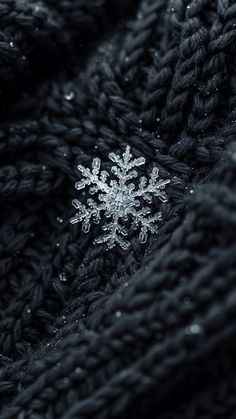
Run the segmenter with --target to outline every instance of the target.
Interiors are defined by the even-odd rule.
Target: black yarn
[[[0,5],[0,346],[0,418],[5,419],[58,419],[86,418],[231,419],[236,417],[235,339],[236,325],[236,244],[235,240],[236,210],[236,6],[235,0],[90,0],[47,0],[37,1],[3,0]],[[118,248],[107,250],[106,246],[92,244],[100,228],[95,225],[88,234],[83,233],[80,224],[70,225],[69,220],[73,213],[71,200],[78,195],[73,185],[78,178],[77,164],[89,166],[94,157],[100,157],[104,168],[110,169],[109,155],[111,151],[122,153],[128,144],[135,157],[144,156],[147,164],[140,168],[140,175],[146,175],[154,165],[159,168],[161,176],[172,180],[167,187],[168,201],[162,205],[163,218],[157,235],[150,236],[144,246],[134,232],[128,236],[132,246],[125,252]]]

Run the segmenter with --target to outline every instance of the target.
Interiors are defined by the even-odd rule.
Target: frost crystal
[[[157,227],[156,223],[162,218],[161,212],[151,215],[151,209],[147,206],[142,206],[145,202],[152,203],[152,195],[158,197],[162,202],[166,202],[167,196],[163,189],[171,180],[164,180],[159,178],[159,173],[158,168],[154,167],[148,180],[146,177],[141,177],[137,188],[129,181],[137,177],[138,173],[132,168],[142,166],[145,162],[145,157],[133,158],[128,145],[122,157],[112,152],[109,154],[109,158],[115,165],[111,167],[111,172],[114,176],[107,181],[110,176],[107,171],[100,171],[101,161],[99,158],[94,158],[92,164],[92,170],[79,164],[78,169],[82,174],[82,179],[75,184],[76,189],[81,190],[88,186],[90,195],[96,195],[96,200],[89,198],[86,205],[82,204],[79,200],[75,199],[71,202],[78,211],[70,220],[72,224],[81,222],[83,231],[88,234],[92,221],[96,224],[100,223],[102,216],[110,220],[102,226],[103,234],[95,239],[95,243],[107,243],[108,248],[113,248],[117,243],[124,251],[128,248],[130,243],[124,238],[128,235],[128,229],[124,226],[129,219],[131,228],[135,229],[140,228],[139,239],[140,243],[146,243],[148,232],[153,233],[157,232]]]

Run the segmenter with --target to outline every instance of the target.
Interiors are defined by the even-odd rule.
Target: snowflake
[[[145,157],[140,157],[132,160],[132,156],[129,145],[121,157],[113,152],[109,154],[109,158],[115,165],[111,167],[111,171],[115,179],[110,178],[109,183],[107,181],[110,176],[108,172],[103,170],[100,173],[101,160],[98,158],[94,158],[92,164],[92,170],[81,165],[78,166],[78,170],[82,173],[83,178],[75,184],[76,189],[81,190],[88,186],[90,195],[96,195],[96,200],[89,198],[87,202],[87,206],[76,199],[72,200],[72,204],[78,211],[70,221],[72,224],[81,222],[83,231],[88,234],[92,221],[96,224],[100,223],[102,216],[110,221],[102,226],[104,234],[95,239],[95,243],[107,243],[108,248],[113,248],[117,243],[122,249],[126,250],[130,244],[125,238],[128,234],[127,221],[131,220],[131,228],[135,229],[140,228],[139,239],[140,243],[145,243],[149,232],[152,234],[157,232],[157,223],[162,217],[161,211],[151,216],[151,209],[147,206],[141,206],[146,202],[151,205],[153,195],[159,198],[162,202],[166,202],[167,196],[163,189],[170,181],[159,178],[159,171],[156,166],[152,170],[149,180],[144,176],[140,178],[138,187],[128,181],[137,177],[138,173],[132,168],[142,166],[145,162]]]

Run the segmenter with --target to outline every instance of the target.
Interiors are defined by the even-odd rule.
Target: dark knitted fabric
[[[0,0],[0,344],[0,419],[108,418],[139,419],[236,419],[236,213],[236,26],[236,1],[229,0]],[[140,244],[136,232],[129,232],[130,247],[126,252],[118,247],[108,250],[106,246],[92,243],[99,233],[99,226],[93,226],[88,234],[83,233],[80,224],[72,225],[68,220],[75,214],[70,201],[83,197],[73,184],[79,179],[78,163],[90,168],[93,157],[99,157],[105,169],[110,169],[109,152],[123,153],[128,144],[134,157],[145,157],[146,163],[138,173],[146,176],[155,165],[159,168],[162,177],[171,181],[167,186],[168,202],[161,204],[163,217],[158,234],[150,235],[146,244]]]

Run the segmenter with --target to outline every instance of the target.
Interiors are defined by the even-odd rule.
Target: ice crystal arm
[[[76,215],[69,220],[73,224],[80,222],[82,222],[82,229],[85,233],[89,232],[91,225],[92,220],[96,225],[100,222],[101,218],[101,213],[105,208],[103,204],[97,205],[97,204],[94,200],[90,199],[88,201],[88,207],[82,204],[79,200],[75,199],[72,202],[72,204],[79,212],[75,214]]]
[[[139,239],[141,243],[145,243],[147,239],[149,231],[152,235],[153,234],[158,231],[157,230],[157,222],[161,220],[162,218],[161,212],[156,213],[158,214],[152,215],[147,217],[147,216],[151,211],[149,207],[145,207],[140,210],[135,212],[132,226],[135,230],[136,229],[140,226],[141,230],[140,229]]]
[[[109,187],[106,182],[109,175],[106,171],[102,171],[99,177],[101,162],[102,161],[98,158],[94,158],[92,164],[92,171],[89,169],[81,165],[78,165],[78,170],[82,173],[83,177],[80,181],[76,182],[75,187],[79,190],[83,189],[87,186],[93,185],[93,186],[90,191],[90,192],[95,193],[99,190],[106,192],[108,191]]]
[[[153,202],[152,201],[152,197],[151,195],[157,196],[162,202],[166,202],[167,200],[167,195],[164,191],[165,186],[169,183],[170,183],[170,179],[162,180],[164,179],[159,179],[159,171],[157,168],[153,168],[150,177],[148,184],[147,185],[147,181],[146,177],[141,177],[138,190],[135,192],[135,196],[142,196],[145,201],[149,203]]]
[[[132,156],[132,155],[130,152],[130,148],[131,147],[127,146],[125,151],[122,155],[123,159],[118,155],[113,152],[109,154],[109,156],[110,160],[117,164],[122,170],[123,172],[131,170],[133,167],[137,167],[142,165],[145,163],[145,159],[144,157],[140,157],[135,159],[132,161],[131,162]]]
[[[102,230],[108,232],[102,236],[96,237],[95,242],[99,244],[103,243],[107,243],[108,247],[109,248],[113,248],[117,243],[123,250],[127,250],[129,246],[129,242],[122,237],[127,236],[128,232],[126,228],[120,224],[118,223],[118,219],[116,219],[116,220],[106,224],[102,227]]]

